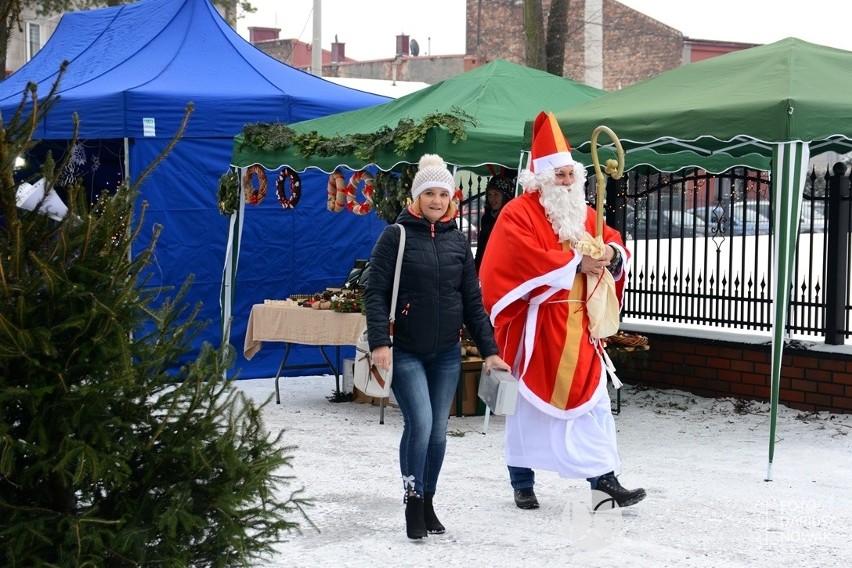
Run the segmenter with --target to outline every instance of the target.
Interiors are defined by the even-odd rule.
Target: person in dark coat
[[[514,195],[515,184],[512,179],[501,174],[495,174],[488,181],[486,187],[486,200],[484,213],[480,215],[477,240],[477,249],[475,257],[475,265],[478,274],[490,235],[499,214],[503,207]]]
[[[412,204],[401,212],[396,221],[406,229],[406,240],[401,272],[393,334],[391,338],[388,322],[395,267],[400,235],[399,227],[391,225],[383,231],[373,249],[370,261],[370,276],[366,289],[368,336],[373,363],[387,370],[393,358],[393,375],[391,387],[404,419],[399,455],[404,491],[406,529],[409,539],[420,539],[431,533],[443,533],[445,529],[434,513],[433,500],[445,453],[448,417],[461,372],[461,337],[465,325],[483,357],[485,372],[495,368],[508,370],[509,366],[499,357],[490,321],[484,309],[472,253],[465,237],[455,224],[456,207],[452,199],[455,180],[439,155],[427,154],[422,157],[412,184]]]

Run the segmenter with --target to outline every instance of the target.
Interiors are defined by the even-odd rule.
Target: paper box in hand
[[[518,380],[508,371],[493,369],[488,374],[483,367],[480,378],[478,395],[493,413],[497,415],[513,415],[516,407],[518,392]]]

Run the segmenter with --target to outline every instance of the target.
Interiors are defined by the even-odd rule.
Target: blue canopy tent
[[[29,81],[37,84],[40,95],[48,93],[65,59],[70,65],[61,79],[58,102],[34,135],[43,141],[60,141],[72,138],[74,111],[79,115],[81,143],[76,161],[92,172],[116,164],[111,180],[134,179],[163,151],[181,124],[187,104],[193,102],[194,110],[183,138],[143,184],[141,199],[148,204],[137,250],[149,245],[155,224],[163,225],[151,271],[150,286],[178,289],[191,273],[196,278],[187,300],[190,304],[203,303],[199,319],[210,322],[195,344],[196,352],[202,340],[218,345],[222,339],[219,301],[230,220],[217,207],[218,178],[229,169],[234,136],[249,122],[295,122],[385,102],[390,99],[333,84],[285,65],[251,46],[226,23],[208,0],[142,0],[134,4],[65,14],[48,43],[31,61],[0,84],[0,113],[10,119]],[[244,231],[239,287],[244,293],[236,297],[232,338],[239,348],[252,303],[342,282],[356,258],[366,256],[383,222],[351,215],[335,219],[334,228],[325,227],[299,209],[283,211],[273,193],[252,212],[254,220]],[[278,362],[270,351],[253,359],[250,367],[239,372],[241,377],[272,376]],[[325,199],[326,180],[324,176],[303,176],[303,203]],[[300,266],[300,285],[294,290],[294,266]],[[349,234],[359,235],[350,244],[345,244]],[[304,212],[325,210],[307,206]]]

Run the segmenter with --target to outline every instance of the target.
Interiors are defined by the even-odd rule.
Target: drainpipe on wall
[[[312,43],[311,66],[311,73],[315,76],[322,76],[322,58],[321,35],[321,0],[313,0],[313,34]]]
[[[603,63],[602,59],[603,27],[602,0],[585,0],[584,52],[585,56],[584,66],[585,70],[584,83],[591,86],[601,89],[603,88]]]

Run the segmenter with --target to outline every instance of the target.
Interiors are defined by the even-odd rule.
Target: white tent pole
[[[242,185],[243,175],[245,168],[241,168],[238,173],[239,179],[239,205],[236,211],[229,218],[229,232],[227,241],[220,296],[220,302],[222,333],[222,344],[230,342],[230,336],[233,306],[233,301],[235,294],[235,285],[240,251],[245,205],[245,199]]]
[[[792,265],[795,259],[796,245],[798,234],[801,203],[810,152],[808,144],[803,142],[785,142],[775,146],[773,150],[772,173],[772,188],[775,205],[774,212],[774,271],[776,278],[773,327],[771,368],[771,386],[769,450],[766,481],[772,481],[772,468],[774,457],[774,446],[776,431],[784,335],[791,285]]]
[[[524,162],[526,157],[527,163],[528,168],[531,160],[531,151],[522,150],[520,154],[519,161],[517,169],[518,174],[515,179],[514,196],[519,195],[519,185],[520,173],[524,168]],[[522,194],[525,188],[520,188]]]
[[[130,161],[129,152],[130,148],[129,144],[129,140],[126,136],[123,141],[124,149],[124,170],[122,182],[128,185],[130,184]],[[128,248],[128,261],[132,260],[132,241],[130,241]],[[127,226],[128,236],[130,236],[132,228],[130,224]]]

